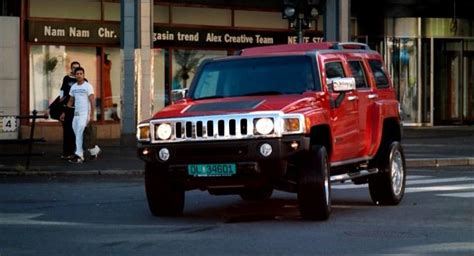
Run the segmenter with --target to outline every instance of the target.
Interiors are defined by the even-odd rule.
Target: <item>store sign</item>
[[[283,32],[256,31],[244,30],[214,29],[186,28],[174,28],[158,26],[154,27],[153,43],[155,48],[168,47],[194,47],[239,48],[280,44],[286,44],[297,43],[297,37],[295,33]],[[314,32],[307,32],[303,38],[305,42],[319,42],[323,41],[322,33]]]
[[[73,43],[109,44],[120,44],[120,24],[115,24],[105,23],[100,24],[92,23],[65,22],[28,21],[28,41],[35,42],[50,42]]]

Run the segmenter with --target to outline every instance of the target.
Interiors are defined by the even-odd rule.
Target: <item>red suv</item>
[[[182,214],[186,191],[194,189],[206,190],[215,195],[238,194],[244,200],[264,200],[271,196],[273,189],[297,193],[300,213],[303,219],[324,220],[330,216],[331,204],[331,182],[352,181],[356,184],[368,183],[371,197],[376,204],[393,205],[400,203],[404,194],[406,172],[404,155],[401,143],[401,126],[398,101],[389,76],[386,71],[380,54],[359,43],[313,43],[311,44],[281,45],[244,49],[236,56],[206,60],[200,66],[186,97],[156,113],[153,117],[140,123],[137,128],[138,156],[145,161],[145,187],[150,210],[155,216],[170,216]]]

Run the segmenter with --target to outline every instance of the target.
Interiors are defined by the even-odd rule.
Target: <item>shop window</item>
[[[96,93],[97,101],[102,107],[104,115],[103,116],[103,120],[108,120],[119,121],[121,118],[121,97],[120,99],[121,92],[122,62],[121,56],[120,49],[116,48],[104,48],[104,54],[102,66],[102,86],[101,90]]]
[[[191,24],[196,25],[231,26],[231,10],[229,9],[205,8],[185,7],[172,7],[172,22],[175,24]]]
[[[98,61],[97,52],[95,47],[76,47],[49,45],[34,45],[30,47],[29,60],[29,102],[30,112],[35,109],[42,114],[46,112],[50,102],[58,96],[63,77],[70,71],[70,63],[73,61],[79,61],[85,70],[85,77],[93,86],[95,92],[97,92],[99,83],[97,65]]]
[[[237,10],[234,13],[234,23],[236,27],[266,28],[283,29],[288,29],[288,21],[282,18],[282,14],[279,12],[250,11]]]
[[[120,13],[120,2],[118,1],[110,0],[106,0],[108,1],[104,1],[104,20],[111,21],[120,21],[121,16]]]
[[[29,16],[32,17],[59,18],[70,19],[93,20],[101,20],[101,0],[89,0],[85,1],[69,0],[29,0]]]

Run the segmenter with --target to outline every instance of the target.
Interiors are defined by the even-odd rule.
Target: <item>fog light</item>
[[[298,142],[294,141],[293,141],[290,145],[292,149],[296,150],[296,148],[297,150],[299,145]]]
[[[146,148],[142,150],[142,155],[144,155],[145,156],[149,154],[149,150]]]
[[[265,143],[261,145],[260,146],[260,152],[262,156],[267,157],[272,153],[272,146],[270,144],[266,143]]]
[[[159,155],[160,160],[165,161],[167,161],[169,159],[170,155],[169,150],[166,148],[162,148],[161,150],[160,148]]]

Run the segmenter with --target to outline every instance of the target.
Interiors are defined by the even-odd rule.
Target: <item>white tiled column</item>
[[[340,41],[345,42],[350,41],[350,0],[326,0],[326,7],[324,25],[325,41]]]
[[[138,94],[138,121],[148,118],[152,115],[153,103],[153,70],[152,38],[153,26],[152,28],[153,14],[153,0],[141,0],[140,9],[140,46],[139,50],[140,54],[140,65],[139,78],[140,80]]]
[[[124,145],[134,145],[136,142],[135,135],[137,123],[142,120],[151,116],[151,112],[153,105],[153,70],[152,37],[153,1],[149,0],[121,0],[121,21],[122,43],[124,63],[124,76],[121,96],[123,101],[122,108],[122,124],[121,143]]]
[[[20,22],[18,17],[0,17],[0,91],[2,92],[0,95],[0,115],[15,116],[19,114],[20,99],[20,62],[20,48],[18,43],[18,39],[20,34]],[[3,121],[7,119],[0,118],[0,139],[18,139],[18,129],[15,131],[4,131],[3,126]]]
[[[351,0],[339,0],[339,41],[346,42],[347,42],[351,41],[350,32],[350,4]]]

